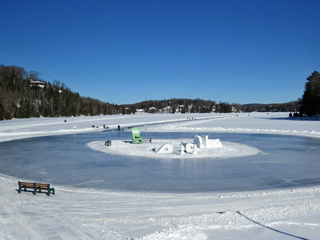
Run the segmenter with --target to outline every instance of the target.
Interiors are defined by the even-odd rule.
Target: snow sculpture
[[[196,145],[191,143],[187,143],[185,146],[185,151],[188,153],[192,154],[193,153],[196,146]]]
[[[221,144],[220,139],[208,139],[207,141],[206,148],[218,148],[222,147],[222,142]]]
[[[193,144],[194,146],[192,154],[196,155],[197,153],[198,155],[197,146],[194,144]]]
[[[190,154],[194,154],[194,155],[198,154],[198,151],[202,151],[199,149],[208,148],[218,148],[222,147],[222,145],[219,139],[214,139],[212,140],[208,139],[208,135],[203,136],[195,135],[193,143],[189,143],[181,142],[180,146],[180,155]],[[173,146],[170,144],[163,144],[160,148],[156,149],[154,148],[155,153],[173,154]],[[175,151],[179,153],[177,149]]]
[[[173,152],[173,148],[172,145],[169,144],[165,144],[163,145],[158,149],[156,153],[164,153],[168,154]]]
[[[195,135],[194,140],[194,144],[196,144],[197,148],[205,148],[205,145],[203,143],[203,138],[201,136]]]
[[[184,155],[186,153],[191,154],[195,154],[199,153],[197,151],[197,146],[195,144],[191,143],[181,143],[180,146],[180,155]]]
[[[198,148],[217,148],[222,147],[222,142],[221,144],[220,139],[208,139],[208,135],[202,136],[195,135],[194,142]]]
[[[184,155],[185,153],[185,149],[183,144],[181,144],[180,147],[180,155]]]

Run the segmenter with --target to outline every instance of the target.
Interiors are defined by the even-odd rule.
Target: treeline
[[[315,71],[307,78],[307,82],[305,84],[305,89],[303,95],[301,99],[299,99],[300,109],[300,113],[299,111],[300,116],[306,115],[309,116],[320,114],[320,73],[316,71]]]
[[[22,67],[14,66],[8,66],[0,65],[0,120],[6,119],[17,118],[43,117],[76,116],[85,115],[85,116],[117,114],[121,112],[121,106],[116,105],[99,101],[100,100],[80,96],[79,93],[72,92],[65,84],[56,80],[52,83],[46,82],[39,78],[40,73],[33,71],[27,72]]]
[[[184,113],[188,112],[193,113],[207,113],[212,112],[216,105],[215,101],[199,99],[179,99],[173,98],[171,99],[157,100],[153,100],[145,101],[137,103],[130,105],[128,105],[127,108],[130,106],[130,109],[135,109],[135,110],[139,109],[144,111],[145,112],[151,112],[149,113],[158,112],[162,112],[160,111],[172,113],[179,112]]]
[[[297,101],[290,101],[292,102],[284,103],[280,103],[282,104],[277,103],[265,104],[260,104],[256,103],[239,105],[235,105],[237,109],[242,112],[297,112],[299,108],[299,105]]]
[[[208,113],[215,112],[219,113],[242,112],[296,112],[298,109],[298,101],[293,101],[286,103],[260,104],[238,104],[234,103],[230,104],[226,102],[222,102],[216,103],[215,101],[199,99],[178,99],[172,98],[174,99],[154,100],[145,101],[125,106],[126,111],[123,113],[128,113],[139,110],[150,113],[168,112],[173,113],[177,112],[184,113]]]

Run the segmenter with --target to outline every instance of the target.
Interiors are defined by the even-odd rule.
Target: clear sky
[[[3,0],[0,4],[0,64],[21,66],[27,71],[33,70],[41,73],[41,79],[50,82],[57,80],[64,83],[73,91],[85,96],[116,104],[136,103],[145,100],[159,100],[173,98],[196,98],[233,103],[280,103],[295,100],[302,96],[306,79],[313,71],[320,71],[320,0],[314,0],[186,0],[31,0]]]

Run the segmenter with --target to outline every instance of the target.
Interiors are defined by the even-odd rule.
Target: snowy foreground
[[[27,192],[17,193],[17,180],[24,180],[2,174],[0,165],[0,193],[0,239],[137,239],[274,239],[320,239],[320,186],[277,190],[224,193],[198,193],[186,194],[102,191],[87,189],[73,189],[55,185],[56,195],[34,194]],[[78,133],[103,130],[103,125],[116,129],[119,123],[122,127],[142,125],[150,132],[184,132],[189,131],[282,134],[320,138],[320,125],[318,119],[294,120],[288,118],[288,113],[254,113],[250,114],[143,114],[137,115],[64,118],[18,119],[7,121],[0,121],[0,142],[30,137]]]

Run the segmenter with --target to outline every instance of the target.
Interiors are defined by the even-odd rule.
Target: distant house
[[[182,112],[183,108],[184,110],[184,105],[178,105],[176,109],[176,112]]]
[[[168,106],[164,108],[164,112],[166,113],[170,113],[172,110],[173,109],[169,106]]]
[[[233,112],[237,112],[237,110],[233,105],[231,108],[232,113]]]
[[[144,109],[136,109],[136,112],[139,113],[143,113],[144,111]]]
[[[149,110],[149,112],[154,113],[158,112],[156,111],[158,110],[154,107],[150,107]]]
[[[41,88],[45,88],[44,87],[46,84],[46,82],[38,80],[34,80],[30,79],[30,86],[33,87],[31,86],[36,86]]]

